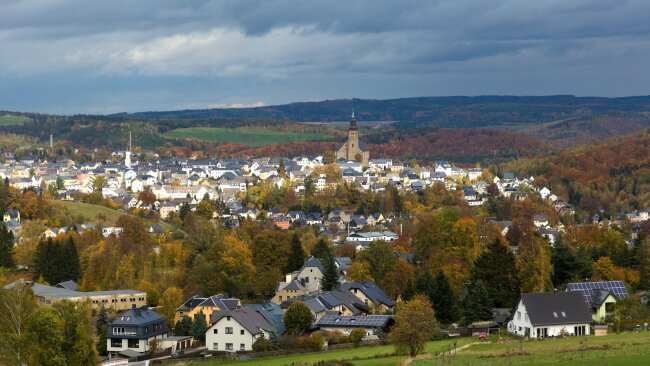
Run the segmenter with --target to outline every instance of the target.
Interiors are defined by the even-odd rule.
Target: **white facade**
[[[233,317],[229,316],[224,316],[211,326],[206,333],[206,348],[210,351],[224,351],[228,352],[245,351],[251,351],[253,344],[257,338],[263,335],[268,339],[271,334],[261,329],[260,333],[255,335],[250,332]]]
[[[158,339],[161,340],[165,338],[167,334],[157,335],[157,336],[144,339],[111,338],[107,339],[107,352],[118,352],[128,350],[144,353],[149,350],[149,342],[154,339]]]
[[[518,335],[530,338],[536,338],[557,337],[563,334],[570,335],[590,335],[590,323],[570,324],[555,324],[533,325],[530,321],[529,316],[523,301],[520,300],[512,319],[508,324],[508,331]],[[561,320],[564,315],[561,311],[556,313],[556,317]]]

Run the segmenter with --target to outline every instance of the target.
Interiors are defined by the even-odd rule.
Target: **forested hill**
[[[522,158],[497,167],[496,172],[512,171],[521,176],[536,175],[536,184],[549,187],[555,193],[584,212],[593,214],[602,209],[607,210],[611,216],[617,217],[620,213],[650,207],[650,129],[636,135],[605,142],[566,150],[557,155],[545,158]]]
[[[354,107],[359,121],[398,121],[411,127],[415,125],[435,125],[439,127],[480,127],[560,121],[572,118],[587,118],[610,113],[650,113],[650,96],[615,98],[589,97],[577,97],[568,95],[556,96],[488,96],[466,97],[461,96],[443,97],[420,97],[382,100],[362,99],[350,99],[328,100],[317,102],[300,102],[282,105],[251,108],[190,110],[159,112],[144,112],[128,115],[133,118],[176,119],[189,119],[218,117],[263,118],[304,122],[318,122],[347,121],[351,111]],[[645,116],[650,120],[650,114]]]

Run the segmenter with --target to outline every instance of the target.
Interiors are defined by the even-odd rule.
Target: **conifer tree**
[[[514,254],[509,250],[508,246],[497,239],[488,244],[486,249],[475,261],[472,268],[471,275],[472,281],[483,281],[491,300],[495,307],[510,307],[514,306],[519,296],[519,290],[520,284],[519,275]]]
[[[322,260],[325,256],[330,254],[331,250],[326,240],[322,238],[320,239],[319,239],[316,245],[313,249],[311,253],[311,255],[317,258]]]
[[[330,291],[336,288],[339,284],[339,276],[338,271],[335,264],[333,255],[329,252],[321,261],[324,272],[321,281],[321,289],[324,291]]]
[[[107,351],[107,332],[110,321],[108,317],[106,309],[102,306],[97,314],[97,316],[95,324],[96,332],[98,339],[97,346],[97,350],[100,355],[104,355]]]
[[[205,316],[202,311],[194,315],[194,320],[191,327],[191,335],[201,343],[205,343],[205,334],[208,329],[208,327]]]
[[[70,280],[77,281],[81,276],[81,271],[77,249],[73,238],[69,237],[65,244],[62,243],[64,246],[63,250],[59,250],[62,256],[61,260],[64,264],[63,268],[61,268],[60,278],[59,282]]]
[[[433,305],[436,317],[439,322],[443,324],[449,324],[459,319],[459,311],[456,297],[445,274],[440,270],[435,277],[435,287],[432,294]]]
[[[291,253],[288,259],[287,265],[284,270],[285,273],[290,273],[300,269],[303,266],[306,255],[301,243],[299,235],[296,233],[294,233],[291,243]]]
[[[15,264],[13,258],[13,240],[14,242],[13,232],[9,231],[4,223],[0,223],[0,267],[3,267],[13,269]]]
[[[491,320],[493,318],[492,311],[493,306],[487,290],[483,281],[479,280],[470,284],[466,295],[462,302],[463,312],[463,318],[466,323],[471,323],[477,321]]]

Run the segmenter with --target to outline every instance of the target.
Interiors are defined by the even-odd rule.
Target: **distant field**
[[[237,143],[256,147],[269,145],[277,143],[294,142],[325,140],[333,136],[323,133],[305,133],[265,130],[261,128],[228,128],[206,127],[193,127],[189,128],[181,128],[166,132],[163,136],[171,138],[190,138],[208,140],[218,142],[224,142]]]
[[[0,115],[0,126],[12,125],[16,125],[23,124],[28,118],[24,116],[4,115]]]

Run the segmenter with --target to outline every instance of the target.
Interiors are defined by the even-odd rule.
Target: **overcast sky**
[[[75,0],[0,0],[0,109],[57,113],[105,113],[274,104],[342,98],[386,98],[423,96],[504,94],[513,95],[571,94],[601,96],[650,95],[650,1],[646,0],[322,0],[196,0],[121,0],[99,1]]]

